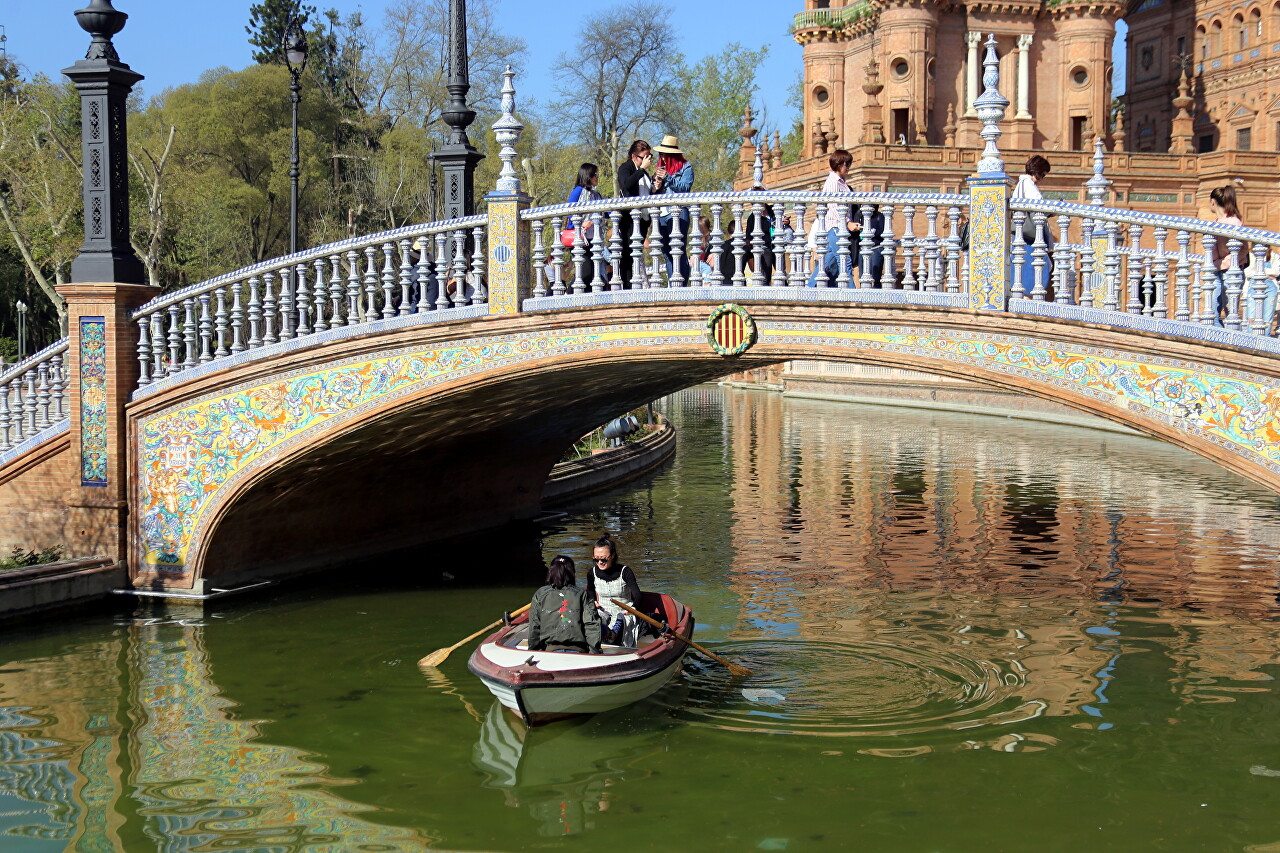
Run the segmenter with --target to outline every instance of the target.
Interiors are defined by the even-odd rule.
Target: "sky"
[[[147,78],[138,86],[147,94],[157,94],[166,88],[196,81],[203,71],[220,66],[240,69],[253,62],[245,29],[252,0],[112,0],[115,8],[130,15],[124,30],[112,40],[123,62]],[[767,45],[770,54],[756,76],[760,91],[753,112],[766,108],[770,126],[786,131],[799,113],[792,92],[801,68],[801,49],[787,32],[795,13],[804,9],[803,0],[686,0],[670,3],[673,22],[682,39],[678,47],[692,63],[734,41],[752,49]],[[549,70],[559,55],[578,49],[575,37],[581,18],[620,5],[619,0],[494,0],[499,28],[524,40],[527,46],[525,74],[514,81],[520,98],[532,96],[544,104],[554,98],[554,83]],[[4,27],[8,54],[32,71],[54,76],[83,56],[91,38],[76,23],[73,12],[88,5],[87,0],[0,0],[0,26]],[[385,0],[307,0],[319,9],[336,8],[344,15],[360,9],[371,24],[381,20]]]

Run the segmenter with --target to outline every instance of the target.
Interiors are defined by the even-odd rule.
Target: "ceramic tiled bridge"
[[[966,195],[754,193],[696,194],[532,208],[507,170],[482,215],[406,228],[307,250],[156,297],[150,287],[104,283],[67,286],[71,336],[0,375],[0,544],[67,544],[73,555],[109,552],[127,563],[135,584],[192,590],[481,529],[537,513],[541,483],[573,439],[622,411],[684,387],[740,370],[797,358],[882,363],[947,374],[1047,398],[1165,439],[1280,492],[1280,342],[1266,333],[1273,305],[1263,263],[1280,234],[1077,203],[1013,199],[993,138]],[[810,275],[823,256],[806,245],[812,222],[864,222],[860,234],[836,227],[834,277]],[[1224,313],[1215,311],[1213,248],[1221,240],[1229,250]]]

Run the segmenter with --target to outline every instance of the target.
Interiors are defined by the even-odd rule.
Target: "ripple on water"
[[[718,643],[716,651],[750,668],[754,674],[744,681],[733,680],[724,669],[689,660],[688,690],[664,695],[681,700],[671,711],[688,722],[731,731],[827,737],[895,737],[976,730],[965,737],[983,737],[979,730],[1040,716],[1044,703],[1024,698],[1025,677],[1009,663],[964,656],[962,647],[916,646],[865,641],[772,641]],[[904,747],[895,743],[894,753]]]

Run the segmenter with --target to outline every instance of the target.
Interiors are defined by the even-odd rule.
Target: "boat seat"
[[[622,654],[633,653],[646,647],[656,641],[656,638],[650,637],[642,637],[638,647],[630,647],[611,644],[602,644],[602,654]],[[514,648],[521,650],[528,650],[528,641],[526,637],[515,644]]]

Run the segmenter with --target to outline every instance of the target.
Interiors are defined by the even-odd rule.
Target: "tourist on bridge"
[[[1228,303],[1225,280],[1225,275],[1231,268],[1231,256],[1228,250],[1228,238],[1220,237],[1215,238],[1213,252],[1213,275],[1215,281],[1212,302],[1212,318],[1215,326],[1223,327],[1223,318],[1228,310]],[[1210,191],[1210,209],[1217,223],[1226,225],[1243,226],[1238,207],[1235,187],[1229,183]],[[1242,273],[1249,263],[1248,243],[1241,241],[1236,255],[1238,268]]]
[[[529,650],[574,651],[600,654],[601,630],[589,593],[576,585],[575,565],[569,557],[560,554],[551,560],[546,577],[546,584],[534,593],[528,613],[528,646]]]
[[[653,161],[651,145],[643,139],[636,139],[630,146],[627,159],[618,168],[616,185],[619,196],[626,198],[647,197],[653,193],[654,186],[652,177],[648,171]],[[619,224],[620,256],[617,260],[623,288],[632,287],[633,262],[631,243],[634,225],[630,211],[624,211]],[[648,237],[651,221],[651,213],[646,209],[641,209],[639,227],[642,241]]]
[[[587,590],[589,598],[594,601],[601,621],[604,642],[631,647],[636,646],[638,638],[638,622],[636,618],[612,602],[615,598],[635,608],[639,606],[640,592],[636,578],[631,569],[619,562],[615,543],[606,533],[596,541],[593,556],[593,567],[588,571]]]
[[[833,202],[827,204],[824,217],[815,222],[817,233],[811,235],[811,248],[822,253],[821,264],[816,263],[808,281],[808,287],[819,287],[820,275],[823,286],[837,287],[841,268],[839,240],[842,228],[848,232],[849,246],[843,265],[851,287],[859,287],[859,280],[854,271],[861,267],[861,252],[862,212],[850,202],[847,206]],[[828,158],[830,170],[822,188],[823,193],[852,195],[853,191],[847,183],[847,175],[853,160],[852,156],[846,149],[837,149]],[[872,206],[870,216],[870,259],[871,287],[880,288],[883,269],[883,249],[878,246],[884,227],[884,216],[877,206]]]
[[[570,191],[567,201],[572,204],[600,201],[604,198],[596,188],[599,182],[598,167],[592,163],[582,163],[580,167],[574,187]],[[593,259],[593,246],[602,236],[595,233],[595,222],[587,215],[583,215],[580,222],[582,240],[586,261],[583,268],[582,276],[584,281],[589,284],[599,275],[606,279],[603,262],[600,263],[600,269],[596,269],[596,263]],[[576,242],[575,225],[571,217],[565,217],[568,221],[562,234],[562,239],[567,247],[572,248]]]
[[[1026,162],[1024,174],[1020,176],[1011,198],[1042,200],[1043,195],[1037,184],[1052,170],[1049,161],[1041,155],[1033,155]],[[1023,265],[1021,269],[1020,280],[1024,294],[1030,298],[1036,284],[1033,250],[1037,228],[1031,213],[1027,213],[1022,226],[1022,236],[1025,246]],[[1053,267],[1052,254],[1056,242],[1048,224],[1047,217],[1043,229],[1043,239],[1045,250],[1042,281],[1046,301],[1052,301],[1051,287]]]
[[[659,155],[658,166],[653,181],[653,195],[671,195],[691,192],[694,180],[694,170],[679,147],[678,137],[666,134],[660,144],[652,149]],[[666,259],[666,270],[669,281],[673,274],[673,260],[678,264],[679,274],[687,284],[690,271],[689,261],[684,251],[679,251],[679,258],[673,258],[672,245],[673,229],[677,226],[686,247],[691,223],[688,208],[673,203],[670,207],[664,206],[658,221],[658,229],[663,254]],[[678,226],[672,223],[678,220]]]

